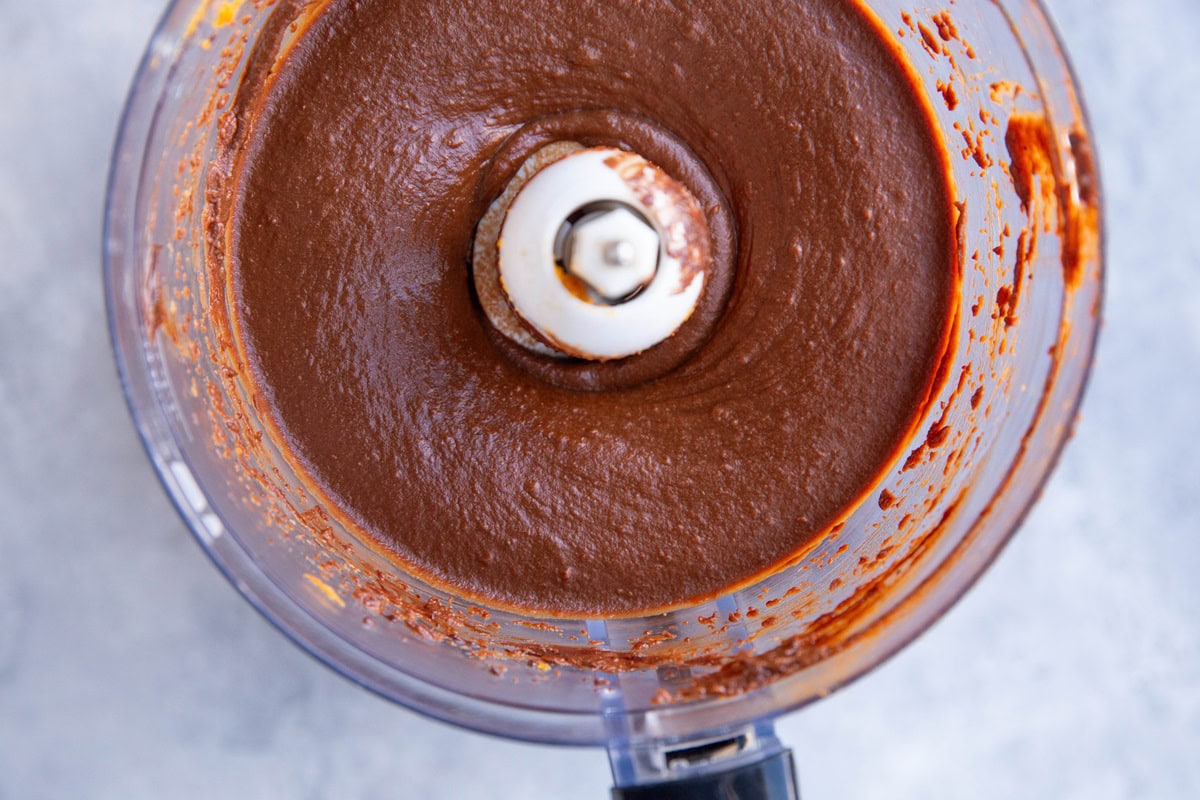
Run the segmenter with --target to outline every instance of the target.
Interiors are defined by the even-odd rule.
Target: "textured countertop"
[[[99,271],[101,209],[108,157],[124,94],[163,3],[156,1],[0,0],[0,557],[0,798],[188,798],[605,797],[609,778],[602,752],[523,746],[460,731],[396,708],[340,678],[290,644],[234,592],[193,542],[158,485],[128,418],[109,353]],[[823,702],[781,721],[781,734],[794,748],[806,798],[1054,798],[1183,798],[1200,796],[1200,261],[1200,102],[1200,5],[1193,0],[1050,0],[1090,106],[1107,194],[1109,293],[1099,361],[1076,436],[1042,501],[992,570],[939,624],[882,668]]]

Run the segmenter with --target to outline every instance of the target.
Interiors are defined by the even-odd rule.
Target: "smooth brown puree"
[[[556,3],[543,0],[334,1],[300,37],[267,86],[243,85],[240,93],[267,92],[262,102],[238,100],[250,133],[235,176],[230,260],[239,333],[261,396],[288,452],[341,513],[413,572],[468,598],[545,614],[625,615],[711,597],[771,570],[850,511],[898,456],[929,401],[945,354],[959,280],[948,157],[928,103],[886,32],[853,0]],[[676,336],[645,354],[610,364],[565,363],[528,354],[494,334],[473,297],[469,261],[474,225],[526,153],[556,139],[625,146],[656,162],[687,184],[706,207],[716,258],[700,310]]]

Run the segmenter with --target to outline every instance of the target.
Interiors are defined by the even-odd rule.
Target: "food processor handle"
[[[612,800],[799,800],[799,793],[791,751],[784,749],[764,759],[723,770],[663,782],[612,788]]]

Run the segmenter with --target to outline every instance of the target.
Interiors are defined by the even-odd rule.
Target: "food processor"
[[[134,82],[116,144],[106,207],[104,269],[111,333],[124,390],[146,449],[165,487],[200,543],[241,594],[293,640],[344,676],[411,709],[472,730],[539,743],[606,747],[618,797],[797,797],[790,753],[774,734],[772,720],[826,695],[881,663],[934,622],[989,565],[1035,500],[1070,432],[1093,355],[1102,291],[1100,200],[1087,123],[1061,46],[1043,8],[1033,0],[960,0],[947,12],[872,0],[870,10],[905,52],[931,102],[952,158],[962,279],[941,388],[902,454],[870,492],[836,524],[769,575],[711,600],[648,615],[566,619],[490,607],[409,574],[330,513],[281,451],[254,392],[220,340],[230,311],[206,264],[208,179],[223,121],[251,58],[280,58],[303,29],[299,16],[265,55],[259,37],[272,14],[317,14],[323,5],[173,0],[157,28]]]

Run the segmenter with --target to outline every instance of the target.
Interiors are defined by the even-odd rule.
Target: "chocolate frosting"
[[[554,615],[620,615],[676,606],[719,594],[774,569],[858,504],[904,447],[930,399],[947,346],[959,281],[947,150],[916,78],[879,22],[853,0],[556,3],[543,0],[333,1],[300,36],[267,83],[239,87],[245,151],[236,155],[230,251],[236,330],[249,358],[260,403],[289,454],[336,511],[412,573],[486,604]],[[473,297],[469,258],[475,224],[521,161],[520,155],[556,139],[622,146],[642,154],[685,183],[706,209],[715,264],[698,312],[675,337],[645,353],[613,364],[566,363],[525,352],[493,332]]]

